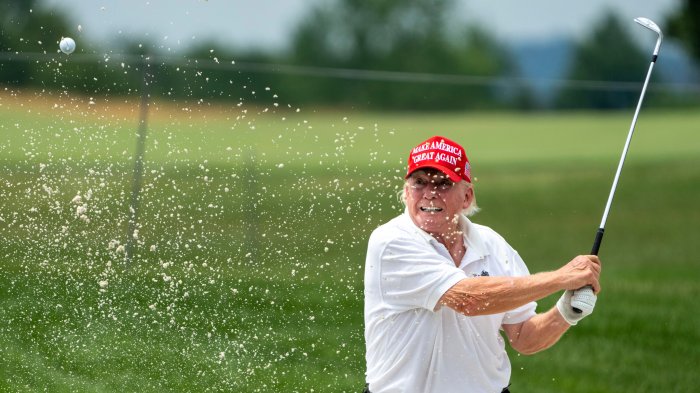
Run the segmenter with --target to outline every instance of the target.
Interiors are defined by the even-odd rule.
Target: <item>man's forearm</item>
[[[533,354],[546,349],[555,344],[569,328],[571,325],[565,321],[557,309],[554,307],[545,313],[539,314],[520,324],[514,325],[504,325],[504,329],[510,341],[512,347],[520,353],[526,355]]]
[[[542,298],[562,289],[562,283],[554,272],[544,272],[528,276],[518,277],[479,277],[464,279],[457,283],[442,296],[440,303],[468,316],[486,315],[505,312]]]

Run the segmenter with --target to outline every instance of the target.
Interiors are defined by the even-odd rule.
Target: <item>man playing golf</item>
[[[444,137],[435,136],[418,145],[410,152],[402,199],[406,206],[406,212],[376,229],[369,240],[365,271],[365,331],[368,392],[377,393],[480,392],[489,393],[508,392],[511,369],[501,329],[514,349],[523,354],[532,354],[552,346],[570,327],[592,312],[596,299],[594,295],[574,311],[571,305],[572,291],[590,284],[596,295],[599,291],[600,260],[595,256],[578,256],[557,270],[531,275],[518,253],[498,234],[488,227],[473,223],[467,218],[478,210],[471,178],[470,165],[463,147]],[[564,293],[553,309],[536,314],[536,301],[563,289]]]

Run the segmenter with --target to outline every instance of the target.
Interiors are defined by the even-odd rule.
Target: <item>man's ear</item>
[[[471,204],[474,198],[474,196],[473,187],[469,186],[468,190],[466,191],[464,204],[463,205],[463,209],[467,209]]]

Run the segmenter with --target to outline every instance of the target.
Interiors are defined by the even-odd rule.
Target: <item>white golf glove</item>
[[[592,313],[597,299],[595,294],[591,288],[584,288],[578,291],[584,291],[584,294],[579,293],[574,304],[582,313],[578,313],[573,310],[572,302],[572,298],[574,294],[574,290],[566,290],[562,296],[558,301],[556,305],[558,310],[565,320],[571,325],[576,325],[579,321]]]

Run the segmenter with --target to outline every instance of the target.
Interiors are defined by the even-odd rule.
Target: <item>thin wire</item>
[[[582,80],[558,79],[553,78],[511,77],[463,75],[357,69],[267,63],[249,62],[223,62],[211,59],[190,58],[167,56],[148,56],[149,63],[188,68],[239,71],[255,73],[273,73],[291,75],[357,80],[460,85],[477,86],[488,86],[548,84],[554,87],[598,91],[636,91],[639,87],[637,82]],[[145,56],[116,54],[73,54],[69,56],[58,54],[30,53],[17,53],[5,52],[0,54],[0,61],[67,61],[79,63],[87,63],[96,61],[138,64],[143,62]],[[688,83],[657,83],[650,89],[661,91],[700,93],[700,84]]]

